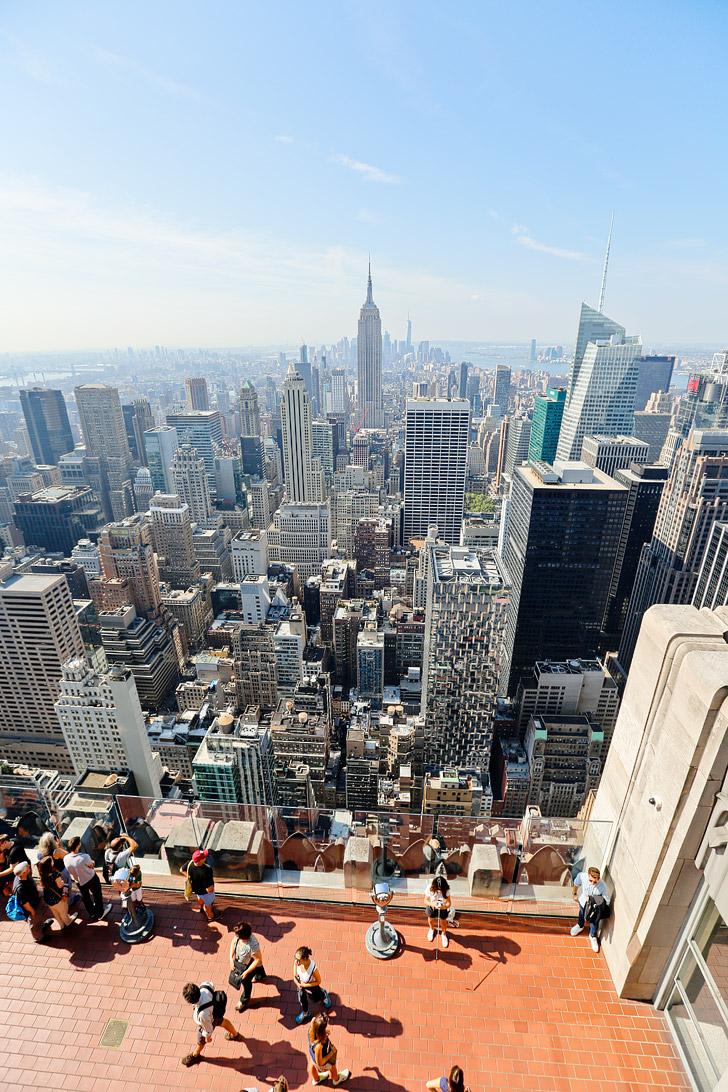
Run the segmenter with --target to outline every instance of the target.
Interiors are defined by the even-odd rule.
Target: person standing
[[[240,921],[233,928],[234,937],[231,942],[229,957],[231,972],[237,972],[240,976],[241,999],[236,1006],[236,1011],[243,1012],[247,1007],[250,1001],[253,982],[264,981],[266,976],[259,942],[252,932],[252,927],[248,922]]]
[[[188,865],[180,869],[181,874],[188,876],[193,893],[197,899],[200,910],[204,913],[208,921],[215,920],[216,914],[213,904],[215,899],[214,877],[212,869],[207,862],[208,850],[198,848],[193,854],[191,860]]]
[[[448,882],[443,875],[435,875],[428,886],[425,893],[426,910],[428,921],[428,929],[427,938],[430,943],[434,940],[437,927],[439,927],[442,938],[442,945],[444,949],[450,945],[447,933],[448,915],[451,905]]]
[[[296,951],[294,959],[294,981],[296,985],[301,1012],[296,1018],[296,1024],[300,1025],[309,1018],[309,999],[315,1002],[322,1002],[327,1010],[331,1008],[331,1000],[327,992],[322,986],[322,981],[320,972],[312,958],[312,953],[310,948],[303,946]]]
[[[43,898],[61,929],[77,923],[78,919],[77,915],[69,915],[69,903],[70,889],[54,866],[54,858],[46,855],[38,864],[38,871],[42,886]]]
[[[337,1052],[328,1035],[328,1018],[326,1014],[320,1014],[314,1018],[309,1029],[308,1043],[309,1053],[312,1062],[311,1073],[313,1084],[318,1085],[331,1076],[333,1084],[337,1086],[347,1080],[352,1075],[348,1069],[338,1070],[336,1062]]]
[[[13,893],[24,912],[30,929],[33,940],[37,943],[43,943],[46,938],[46,929],[52,925],[53,918],[52,912],[40,894],[31,873],[31,867],[28,862],[22,861],[14,866],[15,879],[13,885]]]
[[[41,836],[38,845],[37,859],[39,863],[44,857],[48,856],[52,858],[54,868],[69,889],[69,908],[81,898],[80,894],[74,891],[71,877],[64,864],[65,850],[58,842],[52,832],[48,831]]]
[[[575,879],[573,888],[574,896],[578,898],[579,907],[578,922],[569,930],[573,937],[579,935],[585,926],[585,915],[589,899],[598,897],[602,899],[605,906],[609,906],[609,894],[605,883],[601,878],[600,870],[595,867],[590,867],[587,872],[580,872]],[[589,921],[591,947],[595,953],[599,952],[598,930],[601,918],[597,916]]]
[[[107,916],[111,909],[111,903],[104,904],[100,881],[95,871],[91,857],[82,851],[81,838],[75,835],[68,844],[69,851],[64,858],[64,864],[72,879],[77,883],[88,914],[90,923],[96,922]]]
[[[434,1092],[470,1092],[464,1085],[464,1077],[462,1069],[457,1065],[453,1065],[448,1076],[443,1076],[427,1082],[426,1088]]]
[[[199,1061],[205,1045],[211,1041],[214,1028],[220,1026],[226,1030],[225,1039],[231,1041],[238,1041],[242,1038],[234,1026],[225,1016],[227,997],[224,991],[215,991],[212,982],[204,982],[199,985],[188,982],[183,989],[183,996],[187,1002],[195,1006],[193,1016],[197,1029],[197,1044],[195,1050],[182,1058],[182,1064],[188,1067]]]

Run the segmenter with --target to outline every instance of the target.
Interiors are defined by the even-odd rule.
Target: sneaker
[[[106,918],[112,909],[112,904],[110,903],[105,904],[105,905],[101,915],[101,919]]]
[[[323,1004],[325,1009],[330,1009],[332,1005],[332,1001],[327,991],[324,991],[325,996]]]
[[[302,1024],[310,1019],[310,1012],[302,1012],[295,1018],[295,1022],[298,1026]]]
[[[434,940],[435,936],[435,930],[431,928],[428,932],[427,937],[428,941],[431,942]]]
[[[442,944],[443,948],[447,948],[449,945],[449,939],[447,935],[443,933],[441,936],[442,936]]]
[[[245,1011],[247,1007],[247,1002],[239,1001],[236,1006],[236,1011],[241,1013]]]
[[[584,927],[577,924],[572,927],[570,931],[570,936],[576,936],[580,934]]]
[[[316,1086],[322,1084],[328,1077],[328,1072],[319,1072],[317,1077],[311,1082]]]
[[[189,1054],[181,1059],[182,1064],[187,1067],[189,1067],[195,1064],[200,1061],[201,1055]]]
[[[590,937],[590,941],[592,949],[595,953],[599,953],[599,940],[595,937]]]
[[[350,1070],[346,1069],[339,1072],[339,1075],[337,1079],[333,1081],[333,1085],[337,1086],[347,1080],[351,1075]]]

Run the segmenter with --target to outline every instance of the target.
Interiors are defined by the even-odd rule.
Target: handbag
[[[239,970],[239,965],[237,959],[235,962],[235,967],[230,971],[228,981],[233,988],[237,990],[241,990],[242,980],[242,966]]]
[[[189,863],[186,870],[186,881],[184,889],[184,895],[185,899],[189,902],[192,898],[193,892],[191,881],[188,870],[189,868]]]
[[[7,916],[12,920],[17,921],[22,920],[26,920],[26,914],[16,895],[12,894],[8,900],[5,908]]]

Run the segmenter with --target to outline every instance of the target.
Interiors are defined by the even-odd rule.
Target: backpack
[[[104,880],[107,884],[111,884],[113,874],[115,870],[115,861],[117,854],[110,850],[105,851],[102,863],[102,873]]]
[[[213,990],[213,1000],[197,1007],[198,1014],[207,1008],[212,1007],[214,1019],[221,1019],[225,1014],[228,999],[225,991],[219,990]]]
[[[12,893],[6,904],[5,910],[7,915],[13,921],[26,920],[26,915],[24,910],[18,900],[17,895],[13,894]]]

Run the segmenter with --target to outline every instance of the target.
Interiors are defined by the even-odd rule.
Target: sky
[[[540,0],[431,3],[427,0],[289,3],[108,2],[4,0],[0,19],[0,353],[108,347],[317,344],[355,335],[370,253],[375,297],[391,337],[403,338],[409,312],[414,339],[573,342],[581,300],[597,305],[610,216],[616,214],[604,311],[650,344],[728,343],[727,89],[728,5],[722,0],[548,4]]]

